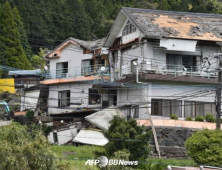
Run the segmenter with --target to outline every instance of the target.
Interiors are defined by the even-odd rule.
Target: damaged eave
[[[42,81],[40,81],[40,84],[48,85],[55,84],[67,83],[76,82],[80,82],[96,80],[97,78],[97,76],[79,76],[81,77],[70,78],[66,78],[54,79],[50,79]],[[103,76],[104,81],[105,80],[109,80],[109,76]]]

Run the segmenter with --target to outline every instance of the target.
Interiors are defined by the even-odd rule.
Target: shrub
[[[171,114],[170,117],[171,119],[178,120],[178,119],[177,115],[173,114]]]
[[[204,130],[196,132],[189,138],[188,138],[185,144],[186,149],[188,154],[196,163],[201,164],[217,166],[221,166],[222,164],[222,132],[218,130]]]
[[[34,118],[34,111],[33,110],[30,110],[26,111],[26,118],[29,120],[33,120]]]
[[[22,126],[16,123],[11,123],[10,125],[2,126],[0,128],[0,146],[1,150],[0,155],[0,168],[1,170],[5,169],[10,170],[29,170],[33,169],[50,170],[70,170],[70,168],[65,168],[67,167],[56,160],[55,154],[51,151],[51,147],[46,137],[42,136],[41,131],[36,131],[32,133],[29,133],[26,126]],[[35,135],[32,134],[35,133]]]
[[[193,118],[189,116],[188,118],[187,116],[185,120],[188,121],[193,121]]]
[[[205,120],[208,122],[215,122],[216,121],[215,117],[211,114],[206,114],[205,116]]]
[[[110,140],[109,143],[105,146],[106,154],[109,157],[114,157],[116,152],[125,150],[125,149],[129,151],[130,153],[129,160],[135,161],[136,160],[145,160],[149,155],[149,142],[151,135],[150,133],[146,132],[145,128],[142,126],[138,126],[136,120],[131,119],[127,121],[123,118],[116,116],[115,116],[113,120],[110,122],[111,124],[107,132],[104,132],[104,135],[109,139],[118,139],[116,140]]]
[[[204,122],[204,117],[202,116],[198,116],[195,118],[195,122],[196,121]]]

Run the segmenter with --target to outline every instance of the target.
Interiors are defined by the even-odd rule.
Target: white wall
[[[97,108],[102,106],[100,104],[96,105],[92,105],[88,104],[88,92],[89,88],[92,88],[92,84],[82,83],[81,82],[77,83],[61,84],[55,85],[51,85],[49,89],[49,93],[48,104],[49,105],[48,109],[48,113],[51,114],[63,113],[68,112],[74,111],[77,109],[75,108],[90,107]],[[69,105],[74,109],[61,109],[57,108],[58,106],[58,95],[59,91],[64,91],[66,90],[70,90],[70,98],[71,98],[70,102],[73,103],[81,103],[81,105]],[[53,108],[54,107],[56,108]]]
[[[72,128],[70,129],[69,129],[61,131],[54,131],[54,133],[57,133],[58,141],[58,143],[56,144],[61,145],[65,144],[73,139],[77,134],[77,130],[76,128]],[[48,139],[49,143],[54,144],[55,144],[55,142],[53,136],[53,132],[50,132],[48,136]]]
[[[154,99],[162,99],[186,101],[206,102],[210,102],[213,103],[215,99],[215,91],[214,93],[215,88],[211,85],[189,85],[185,84],[181,85],[177,85],[176,82],[173,84],[167,84],[167,83],[163,81],[163,82],[154,83],[148,82],[149,83],[148,87],[140,88],[142,89],[123,90],[119,90],[117,94],[117,104],[120,105],[135,105],[140,103],[140,107],[142,107],[139,111],[140,114],[143,113],[145,114],[147,110],[146,108],[147,106],[149,111],[151,114],[151,100]],[[148,104],[146,105],[141,105],[140,101],[141,102],[148,102]]]
[[[77,46],[78,45],[70,44],[61,51],[60,56],[59,58],[51,59],[49,60],[50,64],[50,72],[53,78],[55,78],[56,72],[56,63],[64,62],[68,62],[69,73],[69,77],[73,77],[76,75],[80,75],[81,71],[81,68],[82,60],[91,59],[92,59],[92,54],[83,54],[83,50],[82,48]]]

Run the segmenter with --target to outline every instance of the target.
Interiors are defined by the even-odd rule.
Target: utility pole
[[[219,56],[219,67],[218,78],[217,93],[217,98],[216,109],[217,113],[216,118],[216,129],[221,129],[221,84],[222,86],[221,78],[222,80],[221,75],[221,66],[222,68],[221,56]]]

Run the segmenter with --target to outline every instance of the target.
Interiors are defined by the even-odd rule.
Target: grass
[[[59,158],[62,158],[61,161],[68,161],[71,165],[73,170],[98,170],[98,169],[95,165],[93,166],[85,165],[86,160],[89,159],[94,159],[99,157],[98,154],[103,155],[101,154],[105,151],[104,150],[102,147],[96,146],[88,146],[86,145],[77,147],[72,145],[67,146],[63,146],[53,145],[52,148],[53,151],[57,154]],[[73,160],[76,159],[78,160]]]
[[[99,157],[100,156],[104,155],[104,149],[103,147],[95,146],[89,146],[85,145],[76,147],[76,146],[71,145],[67,146],[63,146],[53,145],[52,148],[53,151],[57,154],[60,159],[61,157],[61,161],[68,161],[72,167],[73,170],[100,170],[95,165],[93,166],[85,165],[86,160],[89,159],[95,159]],[[179,166],[197,166],[193,160],[191,159],[168,159],[160,158],[162,159],[154,158],[149,158],[148,160],[147,158],[147,163],[156,164],[162,164],[166,167],[168,166],[166,165]]]
[[[159,163],[163,164],[167,166],[167,165],[178,166],[197,166],[197,164],[191,159],[168,159],[160,158],[162,159],[155,158],[154,158],[147,159],[147,162],[150,163],[154,163],[152,164]]]

